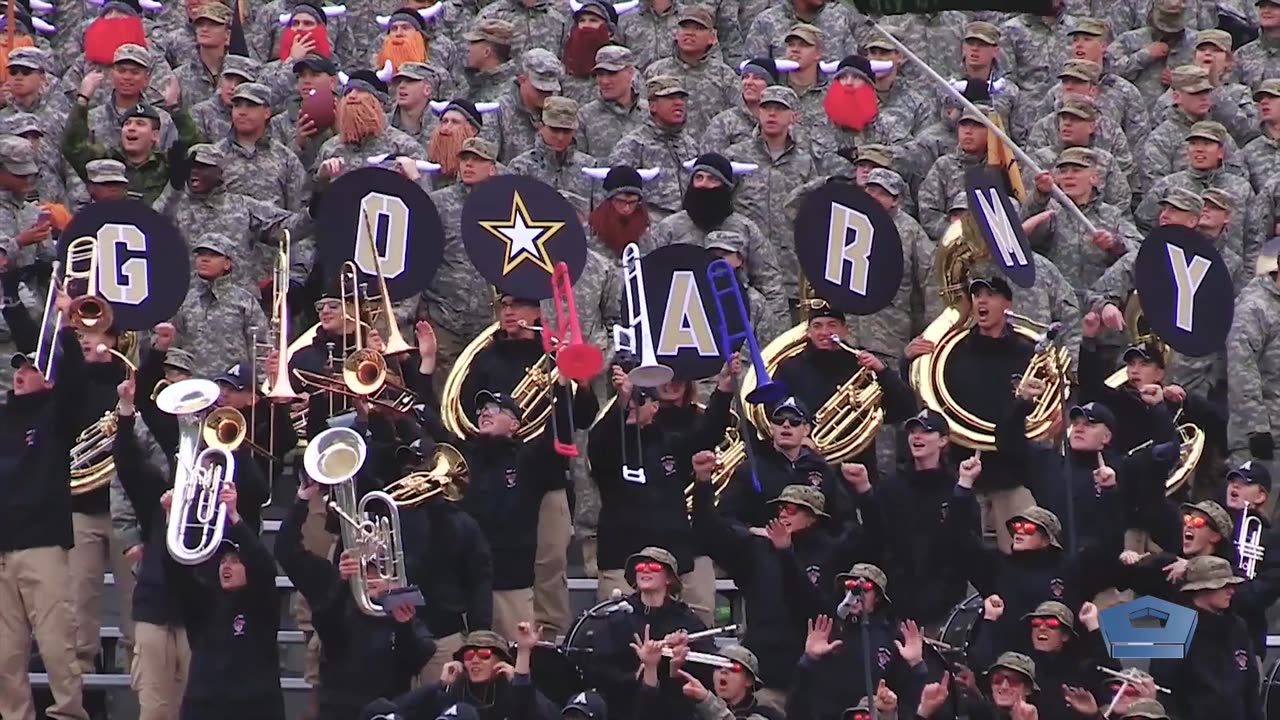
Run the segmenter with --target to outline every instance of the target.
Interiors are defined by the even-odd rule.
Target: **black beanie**
[[[703,170],[711,173],[716,176],[727,185],[733,186],[735,178],[731,162],[723,156],[717,153],[712,152],[700,155],[695,161],[692,172]]]
[[[643,182],[641,176],[635,168],[623,165],[610,169],[603,183],[603,187],[606,192],[606,197],[610,198],[621,193],[629,193],[643,196]]]

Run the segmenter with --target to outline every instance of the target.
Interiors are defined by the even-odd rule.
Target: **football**
[[[303,98],[300,108],[300,115],[307,115],[315,122],[318,130],[322,131],[331,128],[335,119],[335,110],[334,97],[331,90],[326,87],[310,90],[310,94]]]

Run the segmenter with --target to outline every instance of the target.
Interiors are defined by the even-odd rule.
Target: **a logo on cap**
[[[587,702],[585,693],[580,693],[573,698],[570,704],[584,704]]]
[[[246,624],[246,620],[244,614],[238,614],[234,617],[232,625],[234,636],[243,636]]]
[[[480,226],[504,242],[507,250],[501,274],[506,275],[526,261],[535,264],[549,274],[553,273],[553,262],[545,245],[566,225],[561,221],[541,221],[533,220],[520,193],[517,189],[513,194],[510,217],[503,221],[479,221]]]
[[[457,704],[455,704],[446,709],[442,715],[445,716],[458,716],[458,708]]]
[[[1064,581],[1060,578],[1054,578],[1049,582],[1051,593],[1054,597],[1059,599],[1063,597],[1065,588]]]

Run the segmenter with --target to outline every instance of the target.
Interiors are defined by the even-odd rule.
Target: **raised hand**
[[[1101,318],[1104,326],[1112,330],[1118,331],[1123,329],[1124,325],[1124,316],[1120,309],[1115,305],[1111,303],[1107,303],[1103,308],[1101,312]]]
[[[531,652],[541,637],[541,627],[529,622],[521,622],[517,624],[515,641],[519,652]]]
[[[841,464],[841,473],[844,480],[853,488],[856,493],[861,494],[870,489],[869,471],[865,465],[860,463],[847,462]]]
[[[1086,338],[1091,338],[1096,337],[1101,328],[1102,322],[1100,315],[1096,312],[1091,311],[1085,314],[1082,319],[1082,336]]]
[[[162,322],[155,325],[152,330],[152,347],[158,351],[168,351],[172,346],[176,338],[176,329],[175,325],[169,322]]]
[[[440,680],[443,685],[447,687],[453,684],[463,673],[463,666],[461,662],[457,661],[450,661],[445,663],[442,669]]]
[[[1142,386],[1139,391],[1142,401],[1149,406],[1155,406],[1164,400],[1164,395],[1163,388],[1157,384],[1148,384]]]
[[[1002,598],[995,593],[984,598],[983,605],[983,618],[989,621],[995,622],[1001,617],[1005,609],[1005,604]]]
[[[982,464],[979,454],[974,455],[961,461],[958,471],[958,476],[959,484],[966,488],[972,489],[982,471]]]
[[[132,414],[136,393],[136,383],[131,373],[125,380],[118,384],[117,388],[117,392],[119,400],[119,405],[122,411],[121,414]]]
[[[706,700],[710,694],[707,688],[694,676],[683,670],[675,670],[675,676],[683,680],[682,693],[683,695],[696,703]]]
[[[1114,469],[1105,465],[1103,465],[1093,471],[1093,479],[1095,484],[1095,488],[1099,490],[1113,488],[1116,486],[1116,473]]]
[[[695,477],[698,482],[710,482],[718,461],[714,452],[709,450],[703,450],[696,453],[692,458],[692,465]]]
[[[897,710],[898,698],[895,692],[889,688],[885,680],[880,679],[874,698],[874,703],[876,710],[882,713],[892,713]]]
[[[650,635],[650,627],[646,624],[643,636],[633,635],[634,641],[631,646],[642,666],[656,668],[661,661],[663,644],[661,640],[653,640]]]
[[[1063,685],[1062,689],[1065,702],[1076,713],[1084,717],[1095,717],[1100,712],[1096,699],[1088,689]]]
[[[814,659],[820,658],[838,649],[843,644],[841,640],[831,641],[830,634],[833,624],[832,619],[825,615],[820,615],[807,623],[808,629],[805,645],[805,654]]]
[[[949,696],[950,672],[945,670],[939,682],[926,684],[921,693],[916,715],[922,718],[931,718],[946,702]]]
[[[900,625],[900,630],[903,636],[903,641],[893,640],[900,656],[910,667],[914,667],[923,662],[923,633],[914,620],[907,620]]]
[[[1080,622],[1091,632],[1098,629],[1099,625],[1099,612],[1097,606],[1090,602],[1085,602],[1081,607],[1077,616]]]
[[[241,519],[237,508],[238,492],[237,487],[233,481],[228,480],[223,482],[222,486],[219,491],[218,499],[226,508],[226,517],[228,522],[232,524],[238,523]]]
[[[1163,388],[1164,395],[1164,399],[1168,402],[1176,404],[1182,404],[1186,398],[1186,393],[1185,389],[1178,385],[1168,385]]]
[[[776,549],[780,550],[784,550],[792,546],[792,541],[791,532],[781,520],[774,518],[768,522],[765,529],[768,538]]]
[[[1021,699],[1019,699],[1012,708],[1011,716],[1012,720],[1039,720],[1038,710],[1035,706],[1028,703]]]

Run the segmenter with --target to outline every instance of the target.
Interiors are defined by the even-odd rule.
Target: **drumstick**
[[[1104,666],[1097,666],[1097,670],[1113,677],[1136,685],[1142,679],[1130,670],[1122,671],[1117,671],[1111,668]],[[1156,684],[1156,690],[1167,694],[1172,694],[1170,690]]]
[[[685,661],[696,664],[708,665],[720,668],[729,669],[733,668],[737,662],[716,654],[691,651],[685,656]],[[673,658],[673,653],[672,649],[665,646],[662,650],[662,656],[669,658]]]
[[[688,641],[736,631],[738,627],[737,623],[716,628],[712,628],[689,634],[687,637]]]
[[[961,649],[942,641],[926,637],[922,640],[927,644],[940,650],[946,652],[960,652]]]

